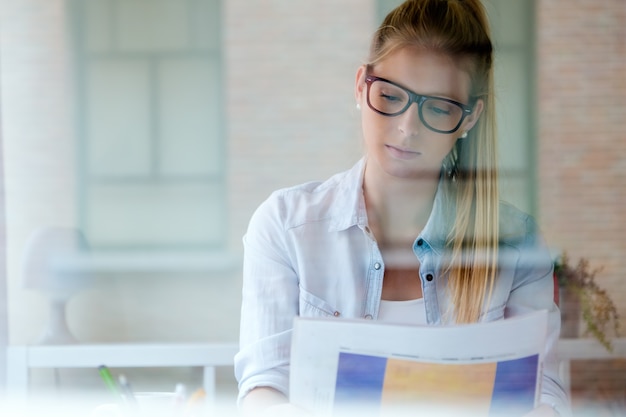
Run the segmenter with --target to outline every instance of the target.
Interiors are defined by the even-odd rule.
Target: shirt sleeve
[[[275,193],[260,206],[251,218],[248,229],[243,239],[244,249],[242,297],[240,331],[240,349],[234,360],[235,373],[239,386],[238,402],[254,387],[270,387],[288,395],[289,360],[292,328],[294,318],[298,313],[298,300],[299,288],[297,274],[292,264],[289,253],[288,237],[283,223],[284,215],[284,206],[279,195]]]

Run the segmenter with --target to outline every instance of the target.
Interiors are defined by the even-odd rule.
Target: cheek
[[[424,143],[427,143],[426,147],[426,151],[430,154],[433,163],[442,163],[445,158],[450,152],[453,148],[456,143],[457,138],[453,135],[443,135],[433,134],[424,139]]]
[[[363,114],[361,122],[362,130],[364,139],[366,143],[372,143],[382,141],[392,127],[392,124],[386,120],[371,114]]]
[[[454,134],[441,139],[438,145],[440,153],[442,156],[442,160],[448,155],[455,145],[457,140],[456,134]]]
[[[361,121],[362,133],[363,142],[367,146],[371,145],[379,135],[378,136],[377,129],[376,125],[370,121],[367,117],[363,116]]]

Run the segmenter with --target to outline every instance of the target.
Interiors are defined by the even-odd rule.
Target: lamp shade
[[[88,249],[86,240],[83,234],[75,228],[49,227],[35,231],[28,240],[24,252],[22,267],[22,283],[23,287],[40,291],[47,296],[49,306],[47,322],[37,344],[68,344],[77,343],[77,339],[73,336],[68,327],[66,319],[66,305],[69,299],[76,293],[90,285],[92,276],[88,269],[76,267],[82,257],[86,256]]]
[[[35,231],[28,239],[22,260],[22,286],[25,288],[66,295],[70,295],[91,285],[91,274],[86,268],[76,268],[72,266],[79,263],[78,260],[88,255],[88,244],[83,234],[79,229],[62,227],[47,227]]]

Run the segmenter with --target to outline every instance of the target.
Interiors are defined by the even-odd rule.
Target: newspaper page
[[[290,372],[290,402],[316,415],[331,416],[355,415],[362,416],[434,415],[475,416],[522,416],[534,408],[540,396],[543,359],[547,326],[547,311],[542,310],[494,322],[452,326],[417,326],[388,324],[363,320],[345,320],[329,318],[296,318],[293,330]]]

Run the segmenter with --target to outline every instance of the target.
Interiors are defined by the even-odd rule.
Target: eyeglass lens
[[[455,104],[442,99],[432,98],[426,98],[421,104],[420,109],[421,119],[428,128],[444,132],[456,130],[463,116],[463,112],[462,108]],[[387,115],[396,115],[405,111],[410,98],[409,94],[401,88],[395,85],[382,80],[376,80],[371,83],[369,90],[369,104],[376,110]]]

